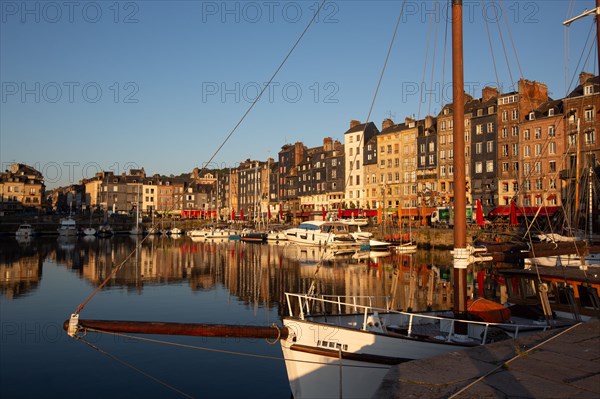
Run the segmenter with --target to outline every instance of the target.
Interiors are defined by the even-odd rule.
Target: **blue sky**
[[[14,161],[33,165],[45,174],[48,188],[74,183],[101,170],[122,171],[143,166],[148,174],[181,174],[209,160],[287,53],[318,7],[318,1],[227,1],[136,1],[54,2],[2,0],[1,5],[0,47],[0,162],[4,170]],[[274,80],[272,86],[213,160],[219,166],[232,166],[248,158],[264,160],[276,156],[282,145],[302,140],[309,147],[321,145],[324,136],[342,140],[352,118],[365,122],[402,1],[334,1],[325,3],[322,12]],[[580,70],[598,71],[595,47],[589,55],[590,44],[583,46],[594,25],[591,17],[576,21],[566,33],[561,21],[594,7],[594,1],[509,1],[495,2],[465,1],[465,79],[468,91],[478,98],[484,85],[497,85],[486,28],[488,22],[500,87],[507,93],[521,76],[515,52],[524,77],[546,83],[553,98],[563,97]],[[450,28],[444,57],[446,2],[408,1],[371,119],[379,126],[390,113],[397,122],[410,115],[421,117],[439,112],[442,104],[452,99],[440,97],[442,83],[446,88],[450,79]],[[497,26],[501,28],[509,64],[508,68]]]

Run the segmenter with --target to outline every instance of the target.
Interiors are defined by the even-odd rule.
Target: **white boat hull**
[[[434,356],[470,347],[452,344],[442,341],[435,343],[376,334],[364,330],[340,328],[336,326],[289,318],[283,320],[283,325],[295,332],[285,340],[281,340],[281,344],[291,389],[294,399],[315,398],[369,398],[374,394],[391,365],[406,361]]]
[[[553,256],[531,258],[525,258],[525,267],[528,268],[534,266],[540,266],[549,267],[562,266],[577,267],[582,266],[582,260],[580,256],[574,255],[559,255]],[[600,253],[592,253],[587,255],[584,259],[587,266],[600,266]]]

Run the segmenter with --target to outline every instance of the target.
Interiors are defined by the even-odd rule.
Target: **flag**
[[[339,209],[338,207],[338,211],[337,215],[338,219],[342,219],[342,211],[341,206]]]
[[[484,220],[482,206],[480,199],[476,200],[476,223],[481,227],[483,227],[484,223]]]
[[[244,218],[244,212],[243,208],[241,208],[240,215],[240,220],[243,220]]]
[[[232,221],[235,221],[235,211],[233,208],[232,211],[231,217]]]
[[[268,215],[266,216],[268,216],[268,220],[272,219],[271,218],[270,204],[269,206],[268,204],[267,211]]]
[[[516,210],[516,205],[513,200],[511,200],[510,207],[510,225],[513,226],[518,224]]]
[[[326,211],[324,206],[322,206],[322,220],[324,220],[325,222],[326,218]]]

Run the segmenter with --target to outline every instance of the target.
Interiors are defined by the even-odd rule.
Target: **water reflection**
[[[306,292],[313,283],[317,293],[344,296],[364,295],[390,297],[395,308],[421,310],[428,308],[446,308],[451,306],[449,271],[451,257],[448,251],[419,251],[415,254],[401,254],[393,252],[365,252],[336,256],[320,249],[303,247],[292,244],[262,245],[244,243],[237,241],[201,241],[183,237],[176,238],[151,236],[146,238],[123,236],[109,238],[78,237],[39,238],[26,242],[18,242],[13,239],[3,240],[0,247],[1,294],[8,298],[15,298],[37,288],[42,275],[42,265],[45,259],[65,267],[96,287],[118,268],[107,284],[109,288],[124,288],[140,292],[148,285],[183,283],[188,285],[193,292],[223,287],[246,304],[257,306],[278,307],[280,315],[285,312],[285,292]]]

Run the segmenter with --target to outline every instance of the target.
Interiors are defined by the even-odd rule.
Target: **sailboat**
[[[140,226],[139,221],[140,220],[139,213],[139,206],[140,208],[139,199],[139,185],[138,183],[137,190],[137,199],[135,216],[136,218],[136,225],[129,231],[130,235],[142,235],[143,233],[143,228]]]
[[[275,339],[280,342],[285,362],[291,390],[294,398],[366,398],[371,397],[392,365],[415,359],[420,359],[487,344],[498,340],[517,337],[529,332],[545,330],[560,324],[560,320],[550,320],[541,324],[536,321],[511,318],[504,306],[498,304],[489,312],[481,314],[477,321],[468,316],[467,285],[467,266],[478,258],[476,250],[466,246],[466,213],[464,139],[464,88],[462,54],[462,0],[452,0],[454,136],[454,199],[455,213],[453,263],[454,275],[454,310],[416,313],[395,310],[375,302],[373,297],[317,296],[313,284],[306,294],[286,293],[288,316],[283,317],[283,325],[255,326],[119,321],[81,320],[77,313],[64,323],[69,335],[75,336],[82,331],[90,330],[116,332],[223,337],[251,337]]]

